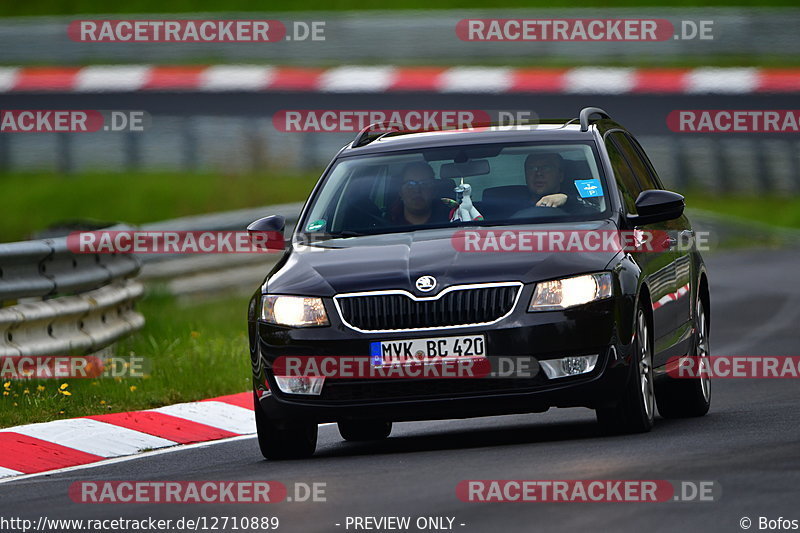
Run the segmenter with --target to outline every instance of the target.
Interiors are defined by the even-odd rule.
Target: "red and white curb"
[[[447,93],[542,93],[607,94],[714,94],[793,93],[800,92],[800,69],[725,68],[707,67],[689,69],[669,68],[645,68],[587,67],[569,68],[443,67],[345,66],[330,69],[247,65],[179,66],[126,65],[121,66],[53,67],[0,67],[0,93],[53,91],[76,92],[195,91],[221,92],[228,91],[305,91],[339,93],[361,92],[377,93],[407,91]]]
[[[256,430],[253,413],[253,395],[248,392],[195,402],[179,404],[149,410],[99,415],[12,427],[0,430],[0,479],[29,474],[35,474],[95,463],[109,459],[135,455],[146,451],[254,434]]]

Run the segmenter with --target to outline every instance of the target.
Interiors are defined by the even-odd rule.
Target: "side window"
[[[636,213],[635,201],[641,191],[641,187],[638,182],[629,164],[620,149],[612,139],[615,134],[610,134],[606,139],[605,144],[616,180],[618,188],[622,197],[622,201],[628,213],[632,214]]]
[[[637,151],[639,155],[646,165],[649,170],[653,181],[656,186],[653,188],[664,189],[663,185],[656,171],[654,166],[651,161],[646,154],[644,150],[640,144],[636,139],[629,135],[628,137],[631,142]]]
[[[621,132],[615,132],[610,135],[618,146],[630,164],[643,190],[656,189],[660,188],[657,182],[653,168],[649,161],[643,155],[643,151],[634,144],[635,142],[630,136]]]

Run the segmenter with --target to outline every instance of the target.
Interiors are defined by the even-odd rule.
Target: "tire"
[[[387,438],[392,430],[392,422],[378,421],[339,421],[338,426],[340,434],[345,441],[372,441],[381,440]]]
[[[636,329],[633,344],[633,358],[630,365],[630,373],[622,397],[616,406],[608,408],[601,408],[596,410],[597,420],[603,434],[621,434],[649,432],[653,427],[655,407],[653,381],[653,366],[652,362],[653,344],[651,336],[651,332],[644,309],[641,304],[637,308],[635,325]]]
[[[262,455],[268,460],[295,459],[307,458],[313,455],[316,448],[318,432],[318,425],[312,422],[278,421],[271,420],[266,417],[257,399],[255,399],[255,416],[258,440]]]
[[[656,400],[659,414],[665,418],[680,418],[697,417],[705,415],[709,411],[711,400],[711,384],[707,372],[701,372],[701,376],[697,378],[685,379],[678,379],[666,376],[660,380],[656,387]],[[698,298],[696,306],[696,323],[692,354],[698,358],[698,368],[708,364],[708,359],[710,352],[708,338],[708,322],[702,300]]]

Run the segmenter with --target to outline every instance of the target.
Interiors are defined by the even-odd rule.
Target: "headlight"
[[[269,323],[291,327],[324,326],[329,325],[322,298],[290,296],[279,296],[267,295],[262,297],[261,319]]]
[[[611,297],[613,292],[613,278],[611,272],[590,274],[550,281],[537,283],[529,306],[528,311],[540,311],[561,310],[598,300]]]

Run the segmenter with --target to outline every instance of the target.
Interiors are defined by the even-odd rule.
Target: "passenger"
[[[390,221],[397,225],[414,225],[447,223],[449,219],[449,208],[443,204],[437,193],[437,187],[441,183],[434,179],[435,174],[432,168],[427,162],[417,161],[406,165],[401,173],[400,200],[391,210],[389,214]]]

